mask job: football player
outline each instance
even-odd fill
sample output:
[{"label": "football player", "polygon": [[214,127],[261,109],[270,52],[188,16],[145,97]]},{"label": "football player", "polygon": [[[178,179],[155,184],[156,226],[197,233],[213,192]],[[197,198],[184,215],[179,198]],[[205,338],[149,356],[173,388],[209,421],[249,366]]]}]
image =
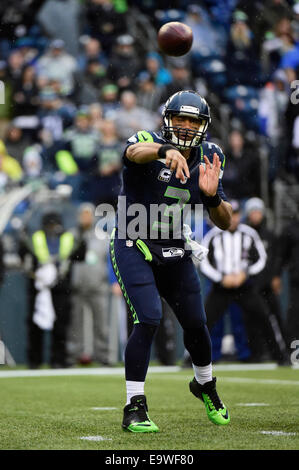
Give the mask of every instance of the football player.
[{"label": "football player", "polygon": [[[133,318],[134,328],[128,340],[125,352],[125,371],[127,400],[124,410],[122,426],[124,430],[135,432],[157,432],[159,427],[149,418],[144,386],[149,363],[152,343],[162,315],[161,296],[165,299],[171,307],[183,329],[184,344],[192,359],[194,377],[189,386],[191,393],[204,402],[208,417],[214,424],[225,425],[230,421],[229,412],[216,392],[216,378],[212,376],[211,343],[209,332],[207,328],[199,278],[189,250],[185,250],[185,242],[182,232],[178,235],[177,227],[171,226],[174,220],[169,208],[176,206],[180,211],[187,205],[202,204],[206,207],[212,222],[225,231],[230,225],[232,209],[223,191],[221,180],[225,163],[225,158],[219,146],[205,140],[206,133],[211,120],[209,107],[204,98],[194,91],[180,91],[171,96],[166,103],[162,113],[163,121],[161,133],[149,132],[143,129],[129,138],[123,157],[123,185],[119,202],[117,222],[111,238],[110,251],[113,267]],[[137,202],[146,208],[146,236],[133,237],[130,229],[134,224],[133,215]],[[153,206],[162,204],[166,207],[163,215],[155,220],[149,215]],[[169,237],[163,236],[166,231]]]}]

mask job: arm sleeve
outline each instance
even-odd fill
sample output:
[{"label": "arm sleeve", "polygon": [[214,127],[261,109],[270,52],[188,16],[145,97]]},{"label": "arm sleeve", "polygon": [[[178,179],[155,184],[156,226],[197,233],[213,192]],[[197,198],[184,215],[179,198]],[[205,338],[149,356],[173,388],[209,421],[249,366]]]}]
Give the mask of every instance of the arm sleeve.
[{"label": "arm sleeve", "polygon": [[218,271],[215,265],[214,258],[214,247],[213,243],[214,241],[214,237],[216,234],[212,228],[205,236],[202,241],[202,245],[209,249],[208,256],[204,258],[200,265],[201,272],[207,277],[215,283],[219,283],[222,279],[222,272]]},{"label": "arm sleeve", "polygon": [[143,130],[139,131],[128,139],[124,150],[122,159],[125,166],[129,167],[135,166],[133,167],[140,166],[134,162],[130,161],[126,156],[126,152],[129,146],[135,144],[145,142],[155,142],[160,143],[157,137],[155,137],[154,133]]},{"label": "arm sleeve", "polygon": [[251,234],[253,242],[253,249],[257,250],[256,251],[256,254],[257,260],[248,266],[248,268],[247,272],[249,276],[253,276],[261,272],[265,267],[267,259],[267,255],[262,241],[258,234],[255,230],[251,230]]},{"label": "arm sleeve", "polygon": [[17,160],[12,157],[8,156],[7,156],[3,158],[2,167],[3,171],[7,174],[9,178],[14,181],[20,181],[23,175],[23,171],[21,166],[20,165]]},{"label": "arm sleeve", "polygon": [[71,153],[67,150],[59,150],[55,155],[55,159],[58,167],[61,171],[68,175],[72,175],[76,173],[77,173],[78,169],[77,163],[75,161]]},{"label": "arm sleeve", "polygon": [[216,146],[216,154],[217,152],[219,156],[221,161],[221,166],[220,171],[219,182],[217,192],[221,199],[225,201],[228,201],[228,199],[226,195],[225,194],[223,187],[222,180],[225,167],[226,159],[225,155],[222,150],[219,146]]},{"label": "arm sleeve", "polygon": [[219,179],[218,190],[217,188],[217,193],[221,198],[223,200],[228,202],[228,199],[224,192],[224,191],[221,179]]}]

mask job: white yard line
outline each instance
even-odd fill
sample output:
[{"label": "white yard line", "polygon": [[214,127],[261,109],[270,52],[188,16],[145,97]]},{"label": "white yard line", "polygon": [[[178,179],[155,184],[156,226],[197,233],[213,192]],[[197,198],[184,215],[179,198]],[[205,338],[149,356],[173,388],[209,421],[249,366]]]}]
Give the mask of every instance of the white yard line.
[{"label": "white yard line", "polygon": [[276,379],[258,379],[252,378],[230,377],[222,377],[218,380],[222,382],[227,382],[234,383],[232,382],[241,383],[263,384],[268,385],[299,385],[299,381],[292,380]]},{"label": "white yard line", "polygon": [[103,436],[97,435],[99,436],[84,436],[80,437],[81,440],[94,441],[98,442],[99,441],[112,441],[112,439],[110,438],[106,438]]},{"label": "white yard line", "polygon": [[[114,367],[108,368],[102,367],[104,368],[86,368],[88,369],[80,368],[58,369],[49,369],[27,370],[12,370],[0,371],[0,378],[30,377],[36,377],[59,376],[87,376],[120,375],[124,375],[125,371],[124,367]],[[157,373],[176,372],[180,371],[182,368],[174,366],[166,367],[158,367],[150,367],[149,372]]]},{"label": "white yard line", "polygon": [[[101,368],[80,368],[58,369],[41,369],[33,370],[29,369],[19,370],[0,370],[0,378],[29,377],[63,376],[98,375],[124,375],[125,370],[124,367],[103,367]],[[238,364],[216,365],[212,367],[216,371],[236,371],[259,370],[272,370],[278,367],[275,363],[268,363],[264,364]],[[148,372],[151,373],[173,373],[185,370],[187,374],[188,369],[183,369],[179,366],[150,366]]]},{"label": "white yard line", "polygon": [[297,434],[294,432],[275,431],[260,431],[260,434],[268,435],[281,436],[293,436]]},{"label": "white yard line", "polygon": [[115,407],[93,407],[90,409],[97,411],[104,411],[117,410],[117,408]]},{"label": "white yard line", "polygon": [[243,407],[257,407],[270,406],[270,404],[266,403],[238,403],[235,405]]},{"label": "white yard line", "polygon": [[[66,376],[124,376],[125,372],[124,367],[103,367],[101,368],[80,368],[58,369],[44,369],[32,370],[28,369],[20,370],[0,370],[0,378],[14,378],[37,377]],[[276,363],[268,363],[264,364],[238,364],[216,365],[212,368],[215,372],[220,371],[246,371],[273,370],[277,368]],[[257,383],[274,384],[299,385],[299,381],[286,380],[266,379],[243,378],[233,377],[221,377],[221,381],[243,383]],[[188,375],[192,375],[192,369],[183,369],[179,366],[150,366],[148,372],[149,374],[153,373],[164,374],[175,373],[184,371]],[[187,380],[180,375],[174,378],[178,380]],[[162,374],[162,378],[169,378],[169,376],[165,377]],[[291,368],[296,369],[296,367]]]},{"label": "white yard line", "polygon": [[278,367],[276,363],[261,363],[259,364],[231,364],[215,365],[213,366],[213,370],[218,371],[238,371],[257,370],[273,370],[278,368],[276,367]]}]

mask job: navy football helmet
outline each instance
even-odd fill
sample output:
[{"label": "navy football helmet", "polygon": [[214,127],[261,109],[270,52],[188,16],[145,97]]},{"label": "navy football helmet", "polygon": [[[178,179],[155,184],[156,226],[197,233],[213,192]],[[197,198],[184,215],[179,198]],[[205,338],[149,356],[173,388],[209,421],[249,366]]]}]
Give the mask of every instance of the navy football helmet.
[{"label": "navy football helmet", "polygon": [[[170,143],[182,149],[199,146],[205,137],[206,132],[211,120],[209,106],[204,98],[195,91],[179,91],[171,96],[167,101],[162,112],[163,121],[162,130],[163,137]],[[200,120],[198,130],[187,128],[182,128],[178,126],[173,126],[172,119],[174,115],[187,116]]]}]

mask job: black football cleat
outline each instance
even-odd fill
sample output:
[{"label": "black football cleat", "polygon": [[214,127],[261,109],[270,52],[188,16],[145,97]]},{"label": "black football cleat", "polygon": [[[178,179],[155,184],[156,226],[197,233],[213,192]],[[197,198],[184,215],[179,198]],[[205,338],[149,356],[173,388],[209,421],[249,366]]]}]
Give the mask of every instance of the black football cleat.
[{"label": "black football cleat", "polygon": [[230,422],[230,418],[229,413],[227,409],[220,399],[216,390],[216,377],[213,377],[212,381],[210,381],[202,385],[197,382],[195,378],[189,383],[189,387],[192,394],[201,400],[202,400],[205,405],[206,410],[209,420],[215,424],[221,425],[225,425]]},{"label": "black football cleat", "polygon": [[146,397],[143,395],[137,395],[132,397],[130,403],[124,407],[124,413],[122,427],[125,431],[128,431],[137,433],[141,433],[158,432],[159,430],[157,426],[150,419],[148,415],[148,409],[146,401]]}]

